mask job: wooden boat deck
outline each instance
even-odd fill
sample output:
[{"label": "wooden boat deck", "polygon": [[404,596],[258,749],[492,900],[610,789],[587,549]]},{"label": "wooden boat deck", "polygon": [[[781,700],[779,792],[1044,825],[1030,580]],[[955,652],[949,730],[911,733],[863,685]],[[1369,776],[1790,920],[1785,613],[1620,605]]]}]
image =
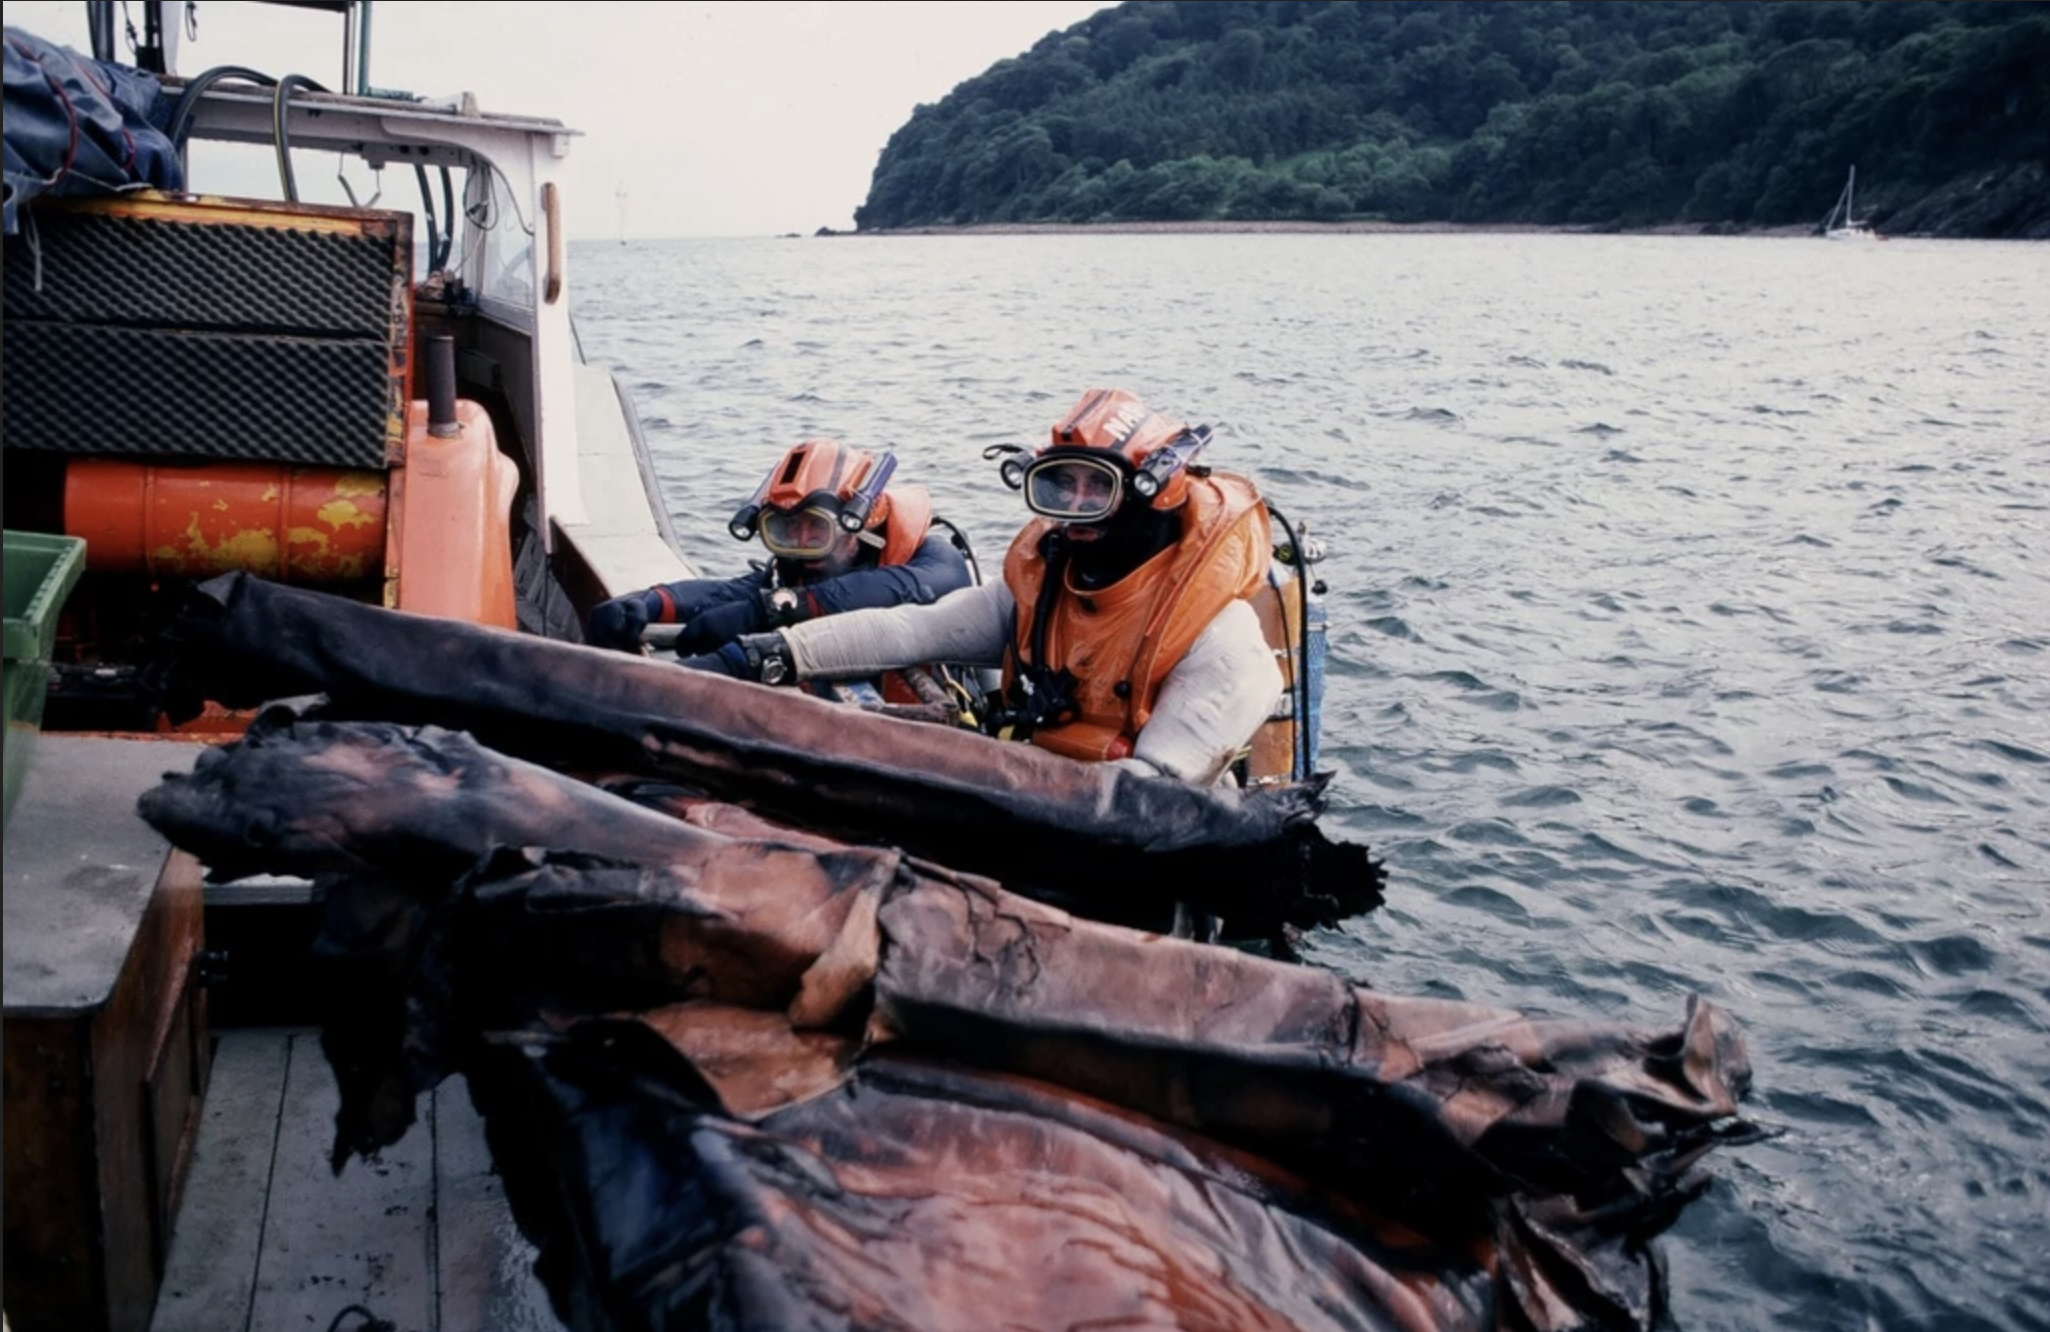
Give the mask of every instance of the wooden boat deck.
[{"label": "wooden boat deck", "polygon": [[420,1101],[420,1121],[376,1162],[351,1160],[337,1178],[328,1167],[338,1095],[315,1029],[245,1028],[220,1032],[201,1124],[151,1328],[153,1332],[360,1332],[371,1315],[404,1332],[553,1332],[561,1327],[532,1268],[535,1252],[513,1224],[464,1083],[454,1078]]}]

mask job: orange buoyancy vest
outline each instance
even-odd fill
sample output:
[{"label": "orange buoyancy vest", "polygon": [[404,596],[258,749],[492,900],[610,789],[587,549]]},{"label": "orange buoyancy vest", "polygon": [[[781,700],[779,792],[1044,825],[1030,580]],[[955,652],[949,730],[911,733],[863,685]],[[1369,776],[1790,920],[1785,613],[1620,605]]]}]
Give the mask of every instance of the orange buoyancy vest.
[{"label": "orange buoyancy vest", "polygon": [[931,529],[933,508],[929,492],[922,486],[894,487],[885,493],[887,504],[879,521],[884,542],[878,561],[879,566],[887,567],[907,563],[920,548]]},{"label": "orange buoyancy vest", "polygon": [[[1085,761],[1126,756],[1149,719],[1161,684],[1215,617],[1232,602],[1250,597],[1263,585],[1273,555],[1269,513],[1250,478],[1216,472],[1192,481],[1178,540],[1108,588],[1084,592],[1065,580],[1052,606],[1044,632],[1045,662],[1035,663],[1049,673],[1066,669],[1075,679],[1073,721],[1033,731],[1034,744]],[[1056,523],[1039,518],[1020,531],[1005,556],[1004,577],[1016,603],[1015,630],[1004,661],[1003,684],[1007,693],[1030,660],[1041,593],[1048,570],[1041,543]]]},{"label": "orange buoyancy vest", "polygon": [[[877,556],[877,567],[891,567],[908,563],[923,545],[933,526],[933,506],[929,492],[923,486],[899,486],[886,490],[878,524],[883,541]],[[888,671],[871,682],[886,702],[903,705],[918,705],[926,700],[900,671]],[[818,681],[819,687],[800,685],[804,690],[827,697],[836,697],[840,690]]]}]

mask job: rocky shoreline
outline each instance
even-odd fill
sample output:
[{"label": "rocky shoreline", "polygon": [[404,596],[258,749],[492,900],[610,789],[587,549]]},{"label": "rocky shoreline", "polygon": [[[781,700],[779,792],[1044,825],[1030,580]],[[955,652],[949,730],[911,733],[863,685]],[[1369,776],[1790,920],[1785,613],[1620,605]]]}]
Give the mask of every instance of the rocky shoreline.
[{"label": "rocky shoreline", "polygon": [[1129,221],[1090,223],[992,223],[839,231],[823,227],[813,234],[819,237],[864,237],[1021,235],[1274,234],[1462,235],[1511,234],[1811,236],[1817,233],[1812,226],[1738,228],[1725,225],[1674,224],[1645,228],[1513,224],[1467,224],[1444,222],[1402,223],[1360,220],[1338,221],[1284,220],[1256,221],[1200,220],[1196,221]]},{"label": "rocky shoreline", "polygon": [[[1261,221],[1200,220],[1194,221],[1122,221],[1091,223],[987,223],[958,226],[924,226],[843,232],[821,227],[816,236],[1163,234],[1356,234],[1385,235],[1539,234],[1809,237],[1819,234],[1815,224],[1748,227],[1726,222],[1671,224],[1647,227],[1489,223],[1283,220]],[[2050,166],[2031,161],[2015,167],[1963,174],[1942,187],[1895,194],[1875,190],[1864,218],[1884,237],[2050,241]]]}]

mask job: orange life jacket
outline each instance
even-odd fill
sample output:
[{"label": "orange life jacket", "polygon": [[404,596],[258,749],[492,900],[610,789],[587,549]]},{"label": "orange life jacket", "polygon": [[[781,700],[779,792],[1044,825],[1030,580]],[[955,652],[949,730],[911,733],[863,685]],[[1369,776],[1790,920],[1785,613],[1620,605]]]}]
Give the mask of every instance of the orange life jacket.
[{"label": "orange life jacket", "polygon": [[900,565],[909,561],[923,543],[931,528],[933,510],[929,493],[923,486],[902,486],[889,489],[878,507],[886,508],[881,523],[884,542],[878,562],[882,566]]},{"label": "orange life jacket", "polygon": [[[1030,739],[1041,747],[1081,760],[1104,760],[1127,756],[1152,712],[1160,685],[1217,614],[1234,601],[1249,598],[1264,585],[1273,556],[1268,511],[1250,479],[1226,473],[1191,478],[1188,501],[1180,508],[1181,532],[1178,540],[1109,588],[1084,592],[1065,582],[1052,604],[1044,634],[1045,671],[1067,670],[1075,679],[1073,721],[1035,728]],[[1038,518],[1018,533],[1005,557],[1004,577],[1017,605],[1015,631],[1004,661],[1003,684],[1007,693],[1030,660],[1041,593],[1048,567],[1040,545],[1055,523]]]},{"label": "orange life jacket", "polygon": [[[879,567],[902,565],[910,561],[931,532],[933,508],[929,492],[923,486],[891,486],[877,506],[882,512],[878,525],[884,541],[876,560]],[[886,702],[897,704],[918,704],[924,700],[899,671],[889,671],[872,681]],[[806,684],[799,687],[826,697],[835,697],[834,689]]]}]

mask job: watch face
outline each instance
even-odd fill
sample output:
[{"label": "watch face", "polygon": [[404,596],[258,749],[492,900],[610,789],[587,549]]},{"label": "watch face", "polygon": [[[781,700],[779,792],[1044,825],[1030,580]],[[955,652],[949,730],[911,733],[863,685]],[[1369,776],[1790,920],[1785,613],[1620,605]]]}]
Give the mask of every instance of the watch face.
[{"label": "watch face", "polygon": [[774,685],[782,682],[786,674],[786,666],[780,657],[775,657],[764,661],[761,671],[761,681],[766,684]]}]

